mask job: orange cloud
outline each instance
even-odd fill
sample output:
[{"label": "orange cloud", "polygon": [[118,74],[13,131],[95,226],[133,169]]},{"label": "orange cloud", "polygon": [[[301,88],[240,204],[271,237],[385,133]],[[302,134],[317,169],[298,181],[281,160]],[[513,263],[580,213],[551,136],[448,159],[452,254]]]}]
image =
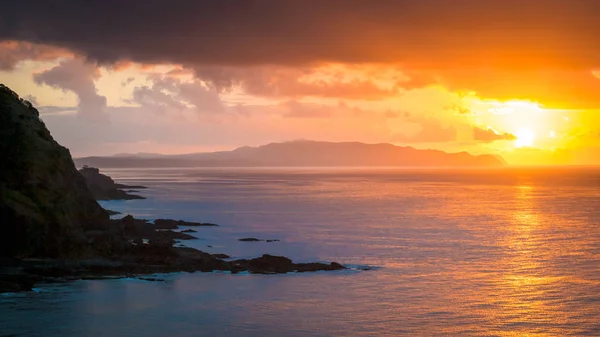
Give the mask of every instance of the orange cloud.
[{"label": "orange cloud", "polygon": [[498,133],[491,128],[485,129],[474,127],[473,132],[474,130],[474,139],[477,141],[488,142],[492,142],[498,140],[515,140],[518,138],[514,135],[509,133]]},{"label": "orange cloud", "polygon": [[42,61],[48,61],[57,59],[63,57],[72,57],[73,53],[65,49],[53,46],[20,41],[0,41],[0,70],[12,70],[19,62],[27,60]]}]

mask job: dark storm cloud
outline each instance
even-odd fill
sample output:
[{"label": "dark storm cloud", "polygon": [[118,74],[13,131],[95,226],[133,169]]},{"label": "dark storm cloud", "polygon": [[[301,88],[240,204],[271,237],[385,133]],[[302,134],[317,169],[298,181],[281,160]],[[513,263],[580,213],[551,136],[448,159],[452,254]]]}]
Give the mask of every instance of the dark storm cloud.
[{"label": "dark storm cloud", "polygon": [[94,60],[109,63],[121,60],[130,60],[146,63],[179,63],[189,65],[235,65],[278,64],[295,65],[321,61],[358,62],[401,62],[421,68],[454,67],[458,65],[496,67],[536,67],[587,68],[600,65],[600,40],[596,35],[600,30],[600,1],[592,0],[483,1],[479,0],[389,0],[373,1],[351,0],[241,0],[237,1],[157,0],[65,0],[59,1],[20,0],[3,2],[0,14],[0,39],[33,41],[72,49]]},{"label": "dark storm cloud", "polygon": [[307,82],[300,79],[304,76],[314,74],[314,69],[298,67],[264,66],[242,67],[228,67],[200,66],[195,68],[195,76],[205,81],[212,87],[220,91],[228,91],[235,87],[239,87],[249,94],[266,97],[289,97],[294,98],[306,96],[341,97],[349,98],[358,97],[365,99],[374,99],[396,95],[400,87],[407,88],[414,86],[411,79],[399,79],[392,88],[381,88],[370,79],[343,81],[342,72],[337,73],[330,82],[320,80]]}]

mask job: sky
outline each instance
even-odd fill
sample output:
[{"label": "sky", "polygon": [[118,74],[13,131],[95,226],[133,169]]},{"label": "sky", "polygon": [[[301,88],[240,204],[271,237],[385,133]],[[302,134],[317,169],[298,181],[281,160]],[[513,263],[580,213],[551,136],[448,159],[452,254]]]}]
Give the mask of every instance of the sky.
[{"label": "sky", "polygon": [[59,1],[21,0],[4,3],[0,15],[0,81],[34,104],[56,140],[70,149],[73,156],[105,155],[142,152],[171,154],[223,150],[299,139],[384,143],[453,152],[490,153],[501,155],[511,165],[600,165],[600,0],[476,1],[472,0],[398,0],[363,1],[359,0],[233,0],[229,1],[161,0],[65,0]]}]

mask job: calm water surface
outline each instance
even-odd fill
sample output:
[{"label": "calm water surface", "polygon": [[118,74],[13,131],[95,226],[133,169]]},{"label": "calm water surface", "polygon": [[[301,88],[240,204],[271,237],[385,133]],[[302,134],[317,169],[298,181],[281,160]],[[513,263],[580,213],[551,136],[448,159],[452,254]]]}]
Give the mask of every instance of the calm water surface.
[{"label": "calm water surface", "polygon": [[[33,293],[0,295],[0,336],[426,336],[600,336],[600,169],[510,169],[494,171],[400,170],[226,169],[198,169],[105,170],[121,182],[150,186],[142,193],[148,200],[103,203],[104,207],[150,219],[163,217],[219,223],[218,228],[197,228],[199,239],[185,244],[213,253],[227,253],[236,257],[254,257],[264,253],[284,255],[299,261],[338,261],[354,268],[346,271],[268,276],[207,273],[159,275],[165,281],[151,282],[133,279],[76,282],[41,286]],[[282,241],[273,243],[243,243],[236,239],[249,236]],[[360,266],[372,266],[373,270],[359,271]]]}]

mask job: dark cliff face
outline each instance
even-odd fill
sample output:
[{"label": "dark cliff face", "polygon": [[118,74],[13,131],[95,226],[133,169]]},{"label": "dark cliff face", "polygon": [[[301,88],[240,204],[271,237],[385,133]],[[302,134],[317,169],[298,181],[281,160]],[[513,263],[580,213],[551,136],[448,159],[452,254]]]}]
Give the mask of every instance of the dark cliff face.
[{"label": "dark cliff face", "polygon": [[29,102],[22,100],[7,87],[0,85],[0,256],[74,256],[85,254],[89,248],[83,232],[88,228],[95,228],[106,222],[109,216],[96,201],[89,191],[83,178],[76,169],[68,150],[55,141],[39,117],[39,113]]}]

